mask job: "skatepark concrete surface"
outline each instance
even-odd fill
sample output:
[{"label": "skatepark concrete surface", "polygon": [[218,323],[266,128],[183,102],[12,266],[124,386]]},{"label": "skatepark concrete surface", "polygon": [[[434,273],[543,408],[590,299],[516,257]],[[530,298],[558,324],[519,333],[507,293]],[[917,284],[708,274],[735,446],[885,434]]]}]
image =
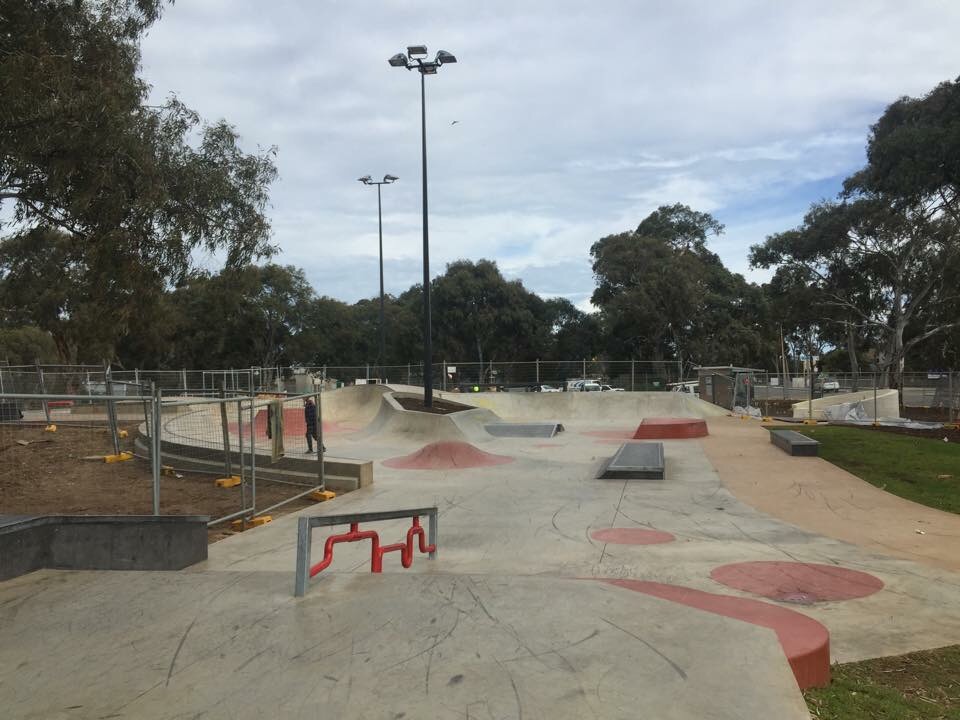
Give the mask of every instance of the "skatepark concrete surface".
[{"label": "skatepark concrete surface", "polygon": [[[333,564],[312,580],[304,598],[293,598],[297,515],[290,515],[209,546],[209,560],[177,573],[39,571],[0,584],[0,700],[8,718],[263,718],[779,718],[808,718],[782,635],[748,614],[701,609],[711,599],[804,619],[797,627],[825,626],[834,663],[960,643],[960,573],[915,548],[885,547],[879,530],[857,537],[811,523],[796,484],[834,467],[814,458],[791,458],[771,447],[758,423],[727,417],[722,410],[677,393],[445,394],[509,421],[558,421],[567,429],[552,438],[494,437],[482,429],[490,419],[444,424],[443,432],[513,462],[493,466],[437,470],[388,467],[381,461],[411,455],[431,441],[421,434],[430,422],[412,412],[370,428],[383,411],[387,388],[325,392],[324,417],[339,429],[325,437],[329,455],[375,460],[374,484],[300,513],[329,515],[436,505],[439,509],[438,557],[415,554],[411,569],[402,569],[397,553],[385,556],[383,574],[371,575],[368,542],[335,545]],[[711,579],[717,568],[752,561],[779,561],[860,571],[876,578],[861,598],[820,602],[770,600]],[[643,417],[706,417],[710,437],[664,441],[665,480],[598,480],[594,475]],[[843,524],[855,525],[874,512],[873,487],[854,478],[844,485]],[[409,520],[360,525],[390,543],[404,537]],[[619,544],[632,533],[601,533],[610,529],[656,531],[654,544]],[[886,495],[904,517],[922,517],[914,504]],[[313,545],[316,561],[327,532],[317,528]],[[794,480],[773,479],[761,492],[754,487],[776,473]]]}]

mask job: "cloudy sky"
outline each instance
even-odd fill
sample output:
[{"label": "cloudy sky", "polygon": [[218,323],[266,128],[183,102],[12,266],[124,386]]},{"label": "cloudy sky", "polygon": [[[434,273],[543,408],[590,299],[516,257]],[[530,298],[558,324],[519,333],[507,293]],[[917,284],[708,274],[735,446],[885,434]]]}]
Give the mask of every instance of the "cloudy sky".
[{"label": "cloudy sky", "polygon": [[159,99],[173,91],[208,119],[226,118],[237,127],[248,149],[277,145],[280,178],[272,189],[270,214],[280,262],[303,267],[317,292],[350,301],[377,294],[376,191],[355,181],[361,175],[397,174],[401,181],[383,190],[386,291],[399,293],[421,278],[419,76],[385,62],[412,43],[453,52],[460,61],[427,78],[431,261],[434,276],[455,258],[494,258],[505,274],[544,296],[564,296],[586,309],[593,284],[588,254],[590,245],[605,234],[631,229],[658,205],[679,202],[710,212],[727,226],[725,234],[710,245],[731,269],[762,281],[747,265],[747,249],[770,233],[797,225],[810,202],[835,195],[843,178],[863,162],[867,128],[900,95],[917,95],[960,73],[960,2],[927,0],[669,2],[486,1],[482,2],[310,2],[287,0],[179,0],[150,32],[144,43],[144,73]]}]

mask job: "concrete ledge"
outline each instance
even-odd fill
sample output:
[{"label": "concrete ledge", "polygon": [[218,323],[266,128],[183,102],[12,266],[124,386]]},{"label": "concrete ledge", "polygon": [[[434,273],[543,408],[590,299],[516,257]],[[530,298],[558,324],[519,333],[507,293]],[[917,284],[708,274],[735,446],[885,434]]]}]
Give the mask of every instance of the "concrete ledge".
[{"label": "concrete ledge", "polygon": [[793,430],[775,429],[770,429],[770,439],[772,443],[792,456],[805,456],[814,457],[818,456],[819,442]]},{"label": "concrete ledge", "polygon": [[2,516],[0,520],[0,582],[42,568],[78,570],[178,570],[207,559],[207,516]]},{"label": "concrete ledge", "polygon": [[601,469],[597,475],[598,479],[642,479],[663,480],[665,476],[665,467],[663,443],[635,443],[622,444],[616,453]]}]

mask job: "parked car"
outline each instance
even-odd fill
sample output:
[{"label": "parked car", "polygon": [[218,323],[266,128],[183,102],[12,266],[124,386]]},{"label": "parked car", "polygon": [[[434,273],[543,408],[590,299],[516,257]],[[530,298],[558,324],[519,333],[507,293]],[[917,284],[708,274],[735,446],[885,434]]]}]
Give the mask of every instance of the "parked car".
[{"label": "parked car", "polygon": [[671,391],[693,395],[699,398],[700,393],[699,388],[699,381],[687,381],[685,382],[672,383],[667,386],[671,388]]},{"label": "parked car", "polygon": [[608,392],[625,392],[624,388],[617,388],[606,384],[601,384],[601,391]]},{"label": "parked car", "polygon": [[548,384],[541,384],[539,385],[535,385],[530,388],[530,391],[534,392],[557,393],[562,392],[561,389]]},{"label": "parked car", "polygon": [[570,389],[577,392],[598,392],[602,390],[600,383],[592,380],[582,380],[574,383]]}]

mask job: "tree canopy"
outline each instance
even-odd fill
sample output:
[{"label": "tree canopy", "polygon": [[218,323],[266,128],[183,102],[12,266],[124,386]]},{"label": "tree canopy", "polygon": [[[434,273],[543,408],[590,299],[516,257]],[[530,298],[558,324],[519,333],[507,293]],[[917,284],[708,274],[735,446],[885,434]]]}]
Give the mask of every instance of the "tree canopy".
[{"label": "tree canopy", "polygon": [[[148,104],[149,86],[140,76],[140,37],[159,16],[163,3],[147,0],[105,1],[23,0],[3,3],[0,12],[0,211],[11,219],[2,227],[3,274],[24,266],[18,251],[30,252],[33,241],[57,232],[56,256],[101,311],[101,341],[110,353],[132,318],[131,296],[157,293],[163,285],[181,280],[190,272],[194,250],[222,251],[230,268],[273,253],[266,211],[269,186],[276,174],[272,148],[250,155],[241,149],[237,132],[226,120],[208,124],[173,95],[159,106]],[[60,320],[70,321],[76,306],[59,302]],[[66,360],[73,356],[68,343],[57,343]],[[58,319],[48,316],[41,325],[54,325]]]},{"label": "tree canopy", "polygon": [[[140,42],[165,7],[163,0],[0,0],[0,351],[12,361],[100,362],[104,357],[128,366],[220,368],[278,364],[359,365],[378,360],[379,302],[375,297],[348,304],[313,289],[301,269],[273,264],[267,192],[276,175],[275,148],[243,150],[238,131],[227,120],[206,121],[173,94],[158,104],[141,72]],[[920,98],[902,97],[891,104],[869,131],[865,166],[847,178],[838,197],[813,204],[798,227],[771,235],[749,251],[751,266],[773,271],[769,281],[760,286],[729,270],[710,246],[725,230],[714,216],[679,203],[661,205],[631,229],[597,239],[588,253],[596,283],[591,299],[596,312],[584,312],[565,297],[543,298],[506,276],[492,260],[456,260],[431,282],[435,358],[482,363],[535,360],[624,359],[775,367],[779,363],[781,333],[793,356],[824,353],[833,367],[858,372],[861,362],[897,373],[910,364],[931,368],[957,365],[960,348],[960,79],[940,84]],[[386,346],[382,364],[403,365],[419,358],[422,341],[422,286],[385,298]],[[198,251],[224,259],[218,270],[197,270],[193,260]]]},{"label": "tree canopy", "polygon": [[844,337],[855,366],[857,338],[866,338],[873,347],[872,360],[883,371],[903,372],[909,351],[939,337],[947,338],[960,321],[956,280],[960,271],[960,166],[954,154],[960,149],[960,83],[943,83],[922,99],[903,98],[892,104],[873,127],[867,148],[867,166],[847,179],[840,199],[814,205],[797,229],[773,235],[751,250],[751,263],[757,267],[776,267],[775,286],[795,297],[805,296],[803,325],[819,327],[823,339],[837,345],[836,336]]},{"label": "tree canopy", "polygon": [[722,356],[725,361],[742,364],[755,362],[764,343],[763,328],[754,320],[760,315],[761,295],[740,276],[730,273],[715,254],[707,248],[708,238],[722,234],[723,226],[708,214],[678,204],[658,208],[640,223],[636,230],[602,238],[592,246],[593,270],[598,283],[591,300],[599,309],[604,329],[605,347],[610,357],[650,359],[655,360],[676,359],[707,364]]}]

